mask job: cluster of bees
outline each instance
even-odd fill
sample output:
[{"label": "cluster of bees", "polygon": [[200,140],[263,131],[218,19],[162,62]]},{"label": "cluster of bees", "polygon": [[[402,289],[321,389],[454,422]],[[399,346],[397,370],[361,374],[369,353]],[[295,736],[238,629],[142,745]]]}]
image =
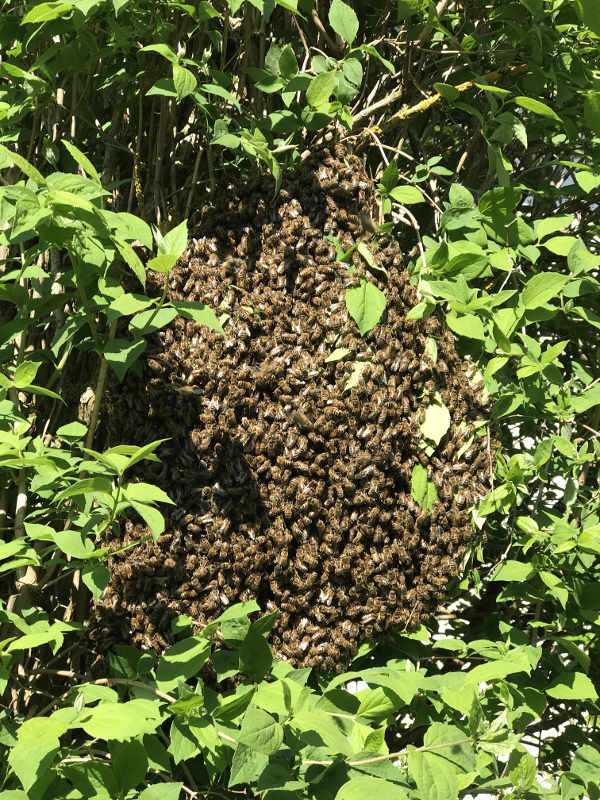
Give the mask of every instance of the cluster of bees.
[{"label": "cluster of bees", "polygon": [[[224,337],[189,319],[179,317],[150,342],[142,377],[129,377],[126,390],[114,396],[108,428],[114,427],[114,440],[141,443],[169,437],[159,452],[161,463],[143,465],[143,478],[161,486],[175,502],[165,534],[155,544],[149,540],[111,559],[112,580],[98,605],[95,635],[108,644],[124,637],[140,646],[161,650],[171,642],[170,622],[178,614],[188,614],[200,628],[235,602],[256,599],[264,611],[280,611],[271,637],[274,653],[297,666],[343,669],[364,640],[394,628],[410,628],[436,609],[450,579],[458,575],[472,529],[468,510],[475,496],[488,490],[488,456],[476,437],[466,452],[459,452],[484,410],[480,393],[471,387],[465,365],[454,350],[453,337],[435,317],[411,322],[406,315],[418,299],[405,271],[398,246],[390,236],[371,246],[378,270],[370,271],[355,252],[353,264],[340,263],[329,233],[347,250],[362,235],[360,217],[373,201],[373,191],[360,160],[332,142],[306,160],[274,199],[270,179],[225,183],[201,212],[196,237],[168,278],[169,299],[207,303],[224,321]],[[380,323],[362,338],[346,308],[344,291],[365,276],[385,293],[388,307]],[[419,444],[424,410],[437,391],[452,415],[450,430],[431,456]],[[411,474],[416,463],[422,463],[440,498],[429,512],[422,510],[411,496]],[[142,524],[131,521],[115,549],[149,534]],[[355,361],[365,362],[358,385],[346,388]],[[437,361],[425,353],[428,336],[437,341]],[[327,356],[340,347],[349,351],[346,359],[326,361]]]}]

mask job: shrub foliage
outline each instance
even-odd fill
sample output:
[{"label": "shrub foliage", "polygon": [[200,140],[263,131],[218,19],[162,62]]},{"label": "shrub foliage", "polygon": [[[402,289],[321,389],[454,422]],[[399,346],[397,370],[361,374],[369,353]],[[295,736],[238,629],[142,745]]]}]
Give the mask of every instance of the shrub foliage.
[{"label": "shrub foliage", "polygon": [[[435,800],[480,795],[576,799],[598,797],[600,742],[597,735],[600,529],[598,470],[600,415],[598,200],[600,181],[600,11],[595,0],[399,0],[393,3],[283,1],[66,0],[2,5],[0,12],[0,309],[0,587],[0,799],[251,797],[354,800],[376,790],[386,797]],[[276,618],[262,615],[254,598],[232,606],[199,631],[185,615],[172,620],[173,644],[162,655],[120,644],[106,662],[87,652],[90,608],[109,584],[107,537],[134,550],[140,543],[123,539],[126,518],[141,518],[155,540],[165,533],[164,510],[177,499],[140,475],[154,475],[164,441],[100,445],[103,402],[140,364],[150,338],[180,317],[227,335],[222,309],[168,295],[169,278],[203,214],[233,172],[240,183],[269,175],[274,197],[290,173],[333,134],[363,162],[378,195],[353,243],[331,242],[341,266],[355,259],[372,289],[351,286],[344,299],[359,337],[375,336],[388,300],[385,281],[373,282],[370,243],[385,233],[398,243],[416,295],[410,320],[438,320],[482,378],[490,400],[490,421],[476,447],[486,454],[490,491],[471,507],[474,540],[435,620],[363,642],[345,674],[294,667],[273,657],[268,639]],[[411,473],[411,497],[427,511],[434,501],[427,475]],[[430,416],[429,432],[445,418],[442,409]]]}]

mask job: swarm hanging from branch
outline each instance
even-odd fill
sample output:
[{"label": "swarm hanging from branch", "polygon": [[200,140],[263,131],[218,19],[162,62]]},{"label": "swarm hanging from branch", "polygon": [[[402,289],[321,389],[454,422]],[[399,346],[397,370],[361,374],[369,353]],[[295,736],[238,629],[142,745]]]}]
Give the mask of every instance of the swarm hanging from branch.
[{"label": "swarm hanging from branch", "polygon": [[[224,184],[201,214],[196,237],[168,279],[170,299],[203,302],[227,316],[224,337],[181,317],[154,337],[141,378],[129,377],[125,391],[113,395],[108,424],[117,440],[143,442],[170,436],[160,452],[161,464],[145,467],[145,477],[163,487],[175,502],[166,534],[111,559],[112,580],[96,610],[95,635],[108,644],[121,636],[149,648],[163,649],[171,640],[170,621],[179,613],[189,614],[200,626],[219,615],[228,605],[256,597],[262,609],[280,611],[271,636],[275,652],[295,665],[343,668],[362,641],[396,627],[412,627],[434,610],[446,591],[448,580],[458,575],[472,529],[468,510],[475,496],[487,490],[489,457],[474,429],[484,410],[481,394],[470,386],[466,365],[456,354],[452,335],[434,318],[412,321],[406,315],[417,301],[396,242],[389,236],[371,248],[377,269],[369,271],[357,252],[351,265],[336,260],[336,247],[324,237],[334,235],[346,250],[361,236],[360,215],[374,203],[372,189],[359,159],[331,143],[307,159],[273,199],[272,180]],[[379,323],[362,337],[346,306],[344,292],[366,280],[386,294],[387,307]],[[446,433],[438,444],[425,442],[422,425],[432,405],[449,411]],[[414,498],[411,490],[417,466],[434,499]],[[144,526],[128,524],[125,544],[148,533]]]}]

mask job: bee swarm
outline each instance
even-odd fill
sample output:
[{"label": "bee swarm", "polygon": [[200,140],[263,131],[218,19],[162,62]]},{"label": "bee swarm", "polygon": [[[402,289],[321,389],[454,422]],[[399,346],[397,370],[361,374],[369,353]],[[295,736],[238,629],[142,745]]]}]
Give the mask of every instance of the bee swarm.
[{"label": "bee swarm", "polygon": [[[444,596],[448,580],[457,576],[472,530],[468,509],[475,496],[487,492],[489,456],[478,440],[458,459],[459,451],[484,409],[480,394],[471,387],[451,334],[434,318],[410,322],[405,315],[417,302],[395,240],[385,237],[373,251],[375,261],[389,273],[368,273],[356,253],[352,275],[324,236],[331,232],[348,248],[361,236],[360,213],[372,203],[373,192],[360,160],[335,143],[310,156],[273,199],[273,182],[267,178],[236,185],[226,183],[202,212],[195,240],[169,276],[169,299],[201,302],[228,316],[224,336],[180,316],[149,341],[142,378],[129,375],[125,389],[114,393],[106,425],[114,442],[144,442],[171,437],[159,450],[161,463],[144,462],[142,478],[160,485],[177,504],[167,514],[167,533],[111,558],[111,583],[96,607],[96,637],[109,644],[124,636],[135,644],[161,650],[171,643],[170,622],[177,614],[189,614],[200,626],[219,615],[229,604],[256,598],[263,611],[279,610],[271,641],[276,654],[297,666],[343,669],[362,641],[395,627],[412,627],[434,610]],[[388,307],[380,323],[363,338],[346,310],[344,289],[357,285],[363,275],[385,292]],[[424,410],[437,390],[451,414],[450,430],[430,458],[418,447]],[[440,496],[430,513],[420,509],[410,493],[412,469],[420,461]],[[145,527],[128,522],[124,541],[112,542],[115,549],[149,533]],[[365,364],[357,387],[345,390],[355,360]],[[439,355],[435,363],[424,352],[427,337],[435,338]],[[351,351],[345,361],[324,362],[337,347]]]}]

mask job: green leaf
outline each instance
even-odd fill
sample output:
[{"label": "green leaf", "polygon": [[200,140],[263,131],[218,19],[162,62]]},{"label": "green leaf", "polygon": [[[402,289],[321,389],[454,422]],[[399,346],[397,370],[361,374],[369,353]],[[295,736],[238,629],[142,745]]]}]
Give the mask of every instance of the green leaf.
[{"label": "green leaf", "polygon": [[527,752],[519,753],[519,760],[516,766],[510,770],[509,777],[517,789],[523,792],[527,791],[534,784],[537,771],[536,761],[531,754]]},{"label": "green leaf", "polygon": [[330,97],[334,90],[336,79],[336,71],[331,71],[320,74],[313,78],[306,92],[306,99],[310,106],[314,108],[318,108],[328,103]]},{"label": "green leaf", "polygon": [[583,10],[583,22],[595,33],[600,37],[600,14],[596,0],[580,0]]},{"label": "green leaf", "polygon": [[425,800],[455,800],[458,796],[458,777],[455,769],[443,756],[443,749],[439,754],[435,752],[421,752],[409,748],[407,761],[409,774],[416,783],[419,797]]},{"label": "green leaf", "polygon": [[79,495],[86,494],[93,496],[99,496],[111,502],[113,498],[113,484],[109,479],[101,477],[96,478],[90,478],[82,479],[76,482],[71,486],[58,493],[55,497],[55,502],[60,503],[65,499]]},{"label": "green leaf", "polygon": [[521,107],[539,115],[541,115],[561,122],[561,119],[554,110],[544,103],[536,99],[523,96],[518,96],[514,98],[514,102]]},{"label": "green leaf", "polygon": [[600,185],[600,175],[586,171],[580,171],[575,174],[575,179],[582,190],[588,193],[594,190],[598,186]]},{"label": "green leaf", "polygon": [[447,102],[451,103],[460,97],[460,92],[453,85],[440,82],[434,82],[433,87]]},{"label": "green leaf", "polygon": [[551,272],[538,274],[528,280],[521,294],[521,301],[525,310],[535,309],[538,308],[557,296],[566,283],[570,280],[570,276],[567,276]]},{"label": "green leaf", "polygon": [[74,558],[87,559],[94,553],[95,549],[94,544],[90,538],[83,535],[80,531],[74,530],[66,530],[52,533],[56,545],[61,551]]},{"label": "green leaf", "polygon": [[600,784],[600,751],[589,745],[584,745],[575,752],[570,771],[582,779],[586,783]]},{"label": "green leaf", "polygon": [[574,215],[569,214],[567,215],[562,215],[536,220],[534,224],[534,229],[539,241],[549,235],[563,229],[568,229],[574,220]]},{"label": "green leaf", "polygon": [[269,760],[267,756],[252,749],[243,744],[238,744],[234,753],[231,765],[231,770],[228,785],[230,788],[237,785],[250,783],[258,779],[267,766]]},{"label": "green leaf", "polygon": [[166,651],[159,662],[157,670],[157,684],[162,691],[167,692],[176,687],[178,683],[196,675],[200,670],[209,657],[211,648],[210,642],[200,636],[192,636],[178,642]]},{"label": "green leaf", "polygon": [[250,706],[244,716],[240,732],[237,738],[240,742],[254,751],[270,756],[279,750],[283,741],[283,727],[270,714],[258,707]]},{"label": "green leaf", "polygon": [[62,138],[62,143],[74,159],[91,178],[100,185],[100,176],[92,163],[84,153],[72,143]]},{"label": "green leaf", "polygon": [[75,421],[64,425],[57,429],[56,434],[58,437],[67,441],[72,442],[83,439],[87,433],[87,428],[82,422]]},{"label": "green leaf", "polygon": [[14,771],[21,782],[26,792],[35,784],[52,765],[59,751],[59,737],[66,731],[66,725],[56,720],[46,717],[34,717],[21,725],[17,733],[18,741],[8,755],[8,763]]},{"label": "green leaf", "polygon": [[528,563],[524,563],[509,559],[499,564],[490,579],[493,581],[507,581],[522,582],[528,580],[534,573],[533,567]]},{"label": "green leaf", "polygon": [[420,428],[422,434],[426,438],[434,442],[437,446],[449,429],[451,420],[449,411],[444,404],[432,403],[425,409],[425,418]]},{"label": "green leaf", "polygon": [[130,500],[131,505],[144,520],[151,530],[154,541],[157,541],[159,537],[165,531],[165,522],[162,513],[152,505],[150,505],[136,501]]},{"label": "green leaf", "polygon": [[219,333],[224,334],[224,330],[215,313],[211,308],[199,302],[187,302],[173,301],[172,305],[178,312],[182,316],[200,323]]},{"label": "green leaf", "polygon": [[595,384],[578,396],[571,397],[571,404],[576,413],[582,413],[596,405],[600,404],[600,385]]},{"label": "green leaf", "polygon": [[398,186],[390,190],[389,194],[398,203],[405,205],[420,203],[426,201],[421,191],[417,187],[408,185],[406,186]]},{"label": "green leaf", "polygon": [[193,757],[198,754],[199,750],[198,743],[190,731],[189,726],[182,718],[176,717],[171,724],[170,733],[170,743],[168,749],[174,760],[175,764],[179,763]]},{"label": "green leaf", "polygon": [[121,382],[122,381],[130,367],[136,362],[141,354],[146,350],[147,344],[145,340],[136,341],[132,342],[128,340],[116,339],[108,341],[105,345],[103,353],[104,357]]},{"label": "green leaf", "polygon": [[153,733],[162,721],[162,716],[158,702],[139,698],[130,701],[117,703],[104,702],[91,709],[86,709],[78,720],[78,727],[82,727],[88,734],[94,738],[109,740],[125,741],[147,733]]},{"label": "green leaf", "polygon": [[174,62],[173,67],[173,80],[178,100],[180,101],[194,92],[197,86],[197,80],[191,71]]},{"label": "green leaf", "polygon": [[22,362],[16,369],[13,378],[13,382],[16,388],[21,389],[31,384],[35,378],[42,362]]},{"label": "green leaf", "polygon": [[162,782],[146,787],[139,795],[138,800],[176,800],[180,799],[183,782]]},{"label": "green leaf", "polygon": [[345,298],[346,306],[350,315],[356,322],[362,337],[376,326],[381,319],[386,307],[386,299],[384,293],[376,286],[365,278],[361,278],[360,286],[347,289]]},{"label": "green leaf", "polygon": [[98,599],[110,581],[110,571],[103,565],[93,565],[87,564],[82,571],[82,580],[91,592],[95,599]]},{"label": "green leaf", "polygon": [[333,0],[329,12],[329,21],[331,26],[336,33],[341,36],[343,40],[349,44],[353,43],[356,37],[359,26],[359,22],[356,14],[353,9],[341,0]]},{"label": "green leaf", "polygon": [[584,109],[584,120],[586,125],[593,130],[596,134],[600,135],[600,91],[588,91],[585,96]]},{"label": "green leaf", "polygon": [[340,347],[342,348],[337,348],[328,356],[324,359],[324,363],[331,363],[336,362],[342,360],[351,354],[352,350],[346,347]]},{"label": "green leaf", "polygon": [[124,293],[112,301],[108,306],[109,310],[119,316],[135,314],[147,308],[155,302],[151,299],[144,295]]},{"label": "green leaf", "polygon": [[427,471],[420,463],[413,467],[411,483],[411,494],[413,498],[422,509],[430,510],[438,499],[437,492],[435,485],[427,480]]},{"label": "green leaf", "polygon": [[127,483],[123,488],[127,497],[137,501],[151,504],[160,502],[174,505],[174,503],[164,491],[157,486],[143,482]]},{"label": "green leaf", "polygon": [[446,321],[449,327],[458,335],[473,339],[481,340],[485,340],[486,336],[484,327],[480,318],[472,314],[463,314],[459,316],[455,312],[451,312],[446,315]]},{"label": "green leaf", "polygon": [[[45,186],[46,182],[41,173],[24,158],[18,154],[7,149],[4,145],[0,144],[0,156],[4,157],[5,161],[12,163],[20,168],[23,173],[41,187]],[[35,8],[31,10],[35,12]],[[40,6],[35,7],[40,8]]]},{"label": "green leaf", "polygon": [[110,741],[108,747],[111,759],[111,765],[120,788],[124,796],[130,790],[136,788],[144,779],[148,765],[144,747],[141,742],[133,740],[125,742]]},{"label": "green leaf", "polygon": [[145,271],[144,266],[136,253],[128,242],[124,241],[117,237],[114,237],[113,240],[116,247],[124,262],[128,265],[143,287],[145,287],[146,274]]},{"label": "green leaf", "polygon": [[178,63],[178,57],[168,45],[163,43],[155,43],[141,48],[139,52],[157,52],[169,61],[174,64]]},{"label": "green leaf", "polygon": [[551,697],[562,700],[596,700],[598,696],[594,685],[586,674],[578,672],[567,672],[565,671],[556,677],[550,684],[545,692]]},{"label": "green leaf", "polygon": [[[409,796],[406,790],[397,784],[377,777],[365,775],[356,775],[341,786],[335,796],[335,800],[366,800],[366,798],[381,798],[381,800],[406,800]],[[428,800],[424,795],[423,800]]]}]

